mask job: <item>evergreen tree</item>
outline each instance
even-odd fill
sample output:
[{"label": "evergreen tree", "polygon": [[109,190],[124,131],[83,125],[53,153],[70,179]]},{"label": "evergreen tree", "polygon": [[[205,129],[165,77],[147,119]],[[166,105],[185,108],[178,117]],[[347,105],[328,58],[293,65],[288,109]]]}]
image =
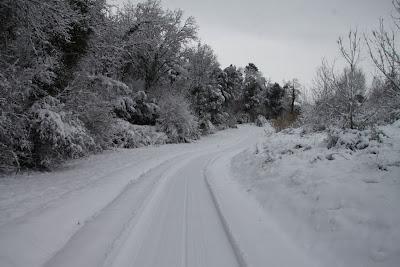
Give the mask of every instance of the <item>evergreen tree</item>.
[{"label": "evergreen tree", "polygon": [[250,116],[250,120],[254,121],[259,113],[261,113],[262,103],[263,105],[262,96],[264,91],[266,87],[266,80],[258,70],[258,69],[253,63],[249,63],[245,69],[245,77],[244,82],[243,97],[244,109]]}]

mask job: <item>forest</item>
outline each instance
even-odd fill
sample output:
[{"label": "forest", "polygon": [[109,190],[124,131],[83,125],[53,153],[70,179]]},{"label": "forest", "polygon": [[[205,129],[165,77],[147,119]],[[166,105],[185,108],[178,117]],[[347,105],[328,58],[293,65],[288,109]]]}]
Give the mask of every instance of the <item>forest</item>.
[{"label": "forest", "polygon": [[[323,60],[315,75],[310,97],[305,97],[302,85],[294,78],[280,84],[268,79],[252,61],[246,66],[221,66],[213,49],[199,39],[195,18],[186,16],[182,10],[167,10],[159,0],[148,0],[135,5],[129,4],[118,10],[103,0],[1,0],[0,5],[0,172],[6,173],[29,169],[50,170],[64,161],[115,148],[130,148],[168,143],[190,142],[215,131],[245,123],[264,124],[268,119],[278,131],[291,126],[302,125],[309,131],[328,131],[332,127],[361,130],[396,121],[400,118],[400,50],[396,38],[400,30],[400,19],[394,15],[392,28],[377,19],[377,28],[365,33],[353,29],[338,38],[338,52],[347,65],[338,69],[333,63]],[[375,65],[378,74],[370,85],[360,63],[361,52],[368,54],[368,59]],[[400,16],[400,0],[394,0],[393,11]]]}]

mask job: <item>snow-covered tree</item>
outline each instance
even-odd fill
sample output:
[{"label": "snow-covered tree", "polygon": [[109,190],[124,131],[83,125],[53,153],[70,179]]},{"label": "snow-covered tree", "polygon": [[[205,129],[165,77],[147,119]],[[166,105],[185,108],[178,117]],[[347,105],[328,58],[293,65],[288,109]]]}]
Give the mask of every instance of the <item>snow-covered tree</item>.
[{"label": "snow-covered tree", "polygon": [[298,79],[295,78],[290,81],[285,82],[283,89],[285,90],[286,100],[286,110],[292,114],[294,114],[296,110],[295,109],[295,105],[299,100],[300,92],[300,88],[301,86],[298,80]]},{"label": "snow-covered tree", "polygon": [[361,49],[361,38],[357,31],[350,31],[348,35],[347,45],[345,44],[343,39],[340,37],[338,41],[340,51],[348,66],[344,69],[343,73],[338,82],[336,94],[340,103],[345,105],[344,109],[342,113],[346,118],[346,125],[352,129],[356,126],[354,121],[359,105],[362,101],[364,96],[366,87],[365,82],[365,78],[363,72],[359,69],[358,64],[360,59]]},{"label": "snow-covered tree", "polygon": [[223,74],[213,50],[207,45],[203,45],[199,43],[196,47],[193,47],[186,50],[185,55],[187,59],[187,63],[185,64],[188,89],[193,108],[196,114],[201,120],[210,121],[214,124],[218,125],[223,123],[227,116],[223,110],[223,106],[226,100],[223,89],[223,86],[219,83],[219,79]]},{"label": "snow-covered tree", "polygon": [[243,75],[242,71],[235,66],[231,65],[224,69],[219,78],[218,82],[222,85],[223,91],[224,96],[226,100],[225,103],[225,107],[229,113],[237,113],[240,109],[240,101],[242,97],[243,91]]},{"label": "snow-covered tree", "polygon": [[190,42],[196,39],[197,27],[194,18],[190,17],[185,19],[181,10],[170,11],[162,9],[160,1],[156,0],[148,0],[134,7],[128,7],[120,15],[121,23],[125,24],[126,30],[124,37],[125,41],[124,49],[125,55],[123,65],[123,78],[126,79],[133,75],[144,81],[144,88],[147,92],[163,78],[167,77],[169,72],[180,62],[182,52],[184,47]]},{"label": "snow-covered tree", "polygon": [[265,91],[264,96],[263,103],[265,107],[266,111],[266,115],[270,118],[276,118],[282,114],[284,110],[284,101],[285,91],[278,83],[274,83],[274,84],[269,85]]},{"label": "snow-covered tree", "polygon": [[393,17],[394,26],[391,30],[386,24],[386,27],[382,18],[377,30],[373,30],[370,36],[365,35],[365,39],[367,44],[369,54],[372,61],[381,75],[381,77],[376,77],[372,89],[368,105],[372,108],[369,109],[369,121],[392,121],[400,118],[400,49],[398,39],[398,35],[400,31],[400,20],[398,16],[400,13],[400,1],[396,0],[393,3],[397,15]]},{"label": "snow-covered tree", "polygon": [[263,95],[266,91],[266,85],[267,81],[266,80],[259,71],[257,67],[253,63],[249,63],[245,68],[244,74],[245,74],[244,82],[243,95],[244,111],[250,115],[250,119],[253,121],[255,120],[258,114],[262,113],[260,109],[264,103],[263,99]]}]

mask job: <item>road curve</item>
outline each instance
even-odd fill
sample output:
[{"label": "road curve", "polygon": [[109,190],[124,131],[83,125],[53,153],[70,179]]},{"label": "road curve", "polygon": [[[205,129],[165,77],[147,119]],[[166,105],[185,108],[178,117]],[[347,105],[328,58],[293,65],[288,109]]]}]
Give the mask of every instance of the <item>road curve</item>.
[{"label": "road curve", "polygon": [[61,249],[48,258],[44,266],[51,267],[78,266],[86,267],[97,266],[119,267],[132,266],[160,267],[199,266],[240,266],[241,262],[234,250],[221,219],[204,176],[204,172],[212,159],[234,149],[245,148],[254,143],[256,137],[260,136],[260,131],[254,131],[244,135],[233,136],[225,142],[215,144],[206,148],[180,154],[156,166],[129,185],[111,202],[80,228]]},{"label": "road curve", "polygon": [[204,179],[203,172],[210,158],[208,154],[191,159],[183,166],[175,170],[173,174],[167,177],[164,184],[160,185],[161,189],[147,208],[123,245],[109,265],[114,266],[146,266],[150,267],[163,266],[167,267],[192,266],[212,266],[239,266],[236,257]]}]

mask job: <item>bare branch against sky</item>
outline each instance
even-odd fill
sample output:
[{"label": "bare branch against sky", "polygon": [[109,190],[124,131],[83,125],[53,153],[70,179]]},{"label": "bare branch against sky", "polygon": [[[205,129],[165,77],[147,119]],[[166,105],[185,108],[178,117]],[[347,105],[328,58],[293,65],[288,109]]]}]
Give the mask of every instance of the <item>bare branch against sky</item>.
[{"label": "bare branch against sky", "polygon": [[[183,9],[186,15],[195,17],[200,27],[199,33],[202,41],[213,47],[223,67],[232,63],[239,66],[244,66],[249,62],[253,62],[261,69],[265,76],[277,81],[298,77],[302,83],[309,84],[313,78],[316,68],[321,62],[322,57],[332,60],[338,59],[339,51],[336,42],[339,36],[347,33],[350,28],[356,28],[361,32],[369,32],[378,26],[381,17],[388,21],[394,9],[391,0],[336,0],[332,1],[318,0],[292,0],[288,1],[274,0],[201,0],[163,0],[163,5],[170,9]],[[362,65],[368,74],[374,71],[366,59]],[[119,5],[127,0],[108,0]],[[138,0],[129,0],[135,4]]]}]

